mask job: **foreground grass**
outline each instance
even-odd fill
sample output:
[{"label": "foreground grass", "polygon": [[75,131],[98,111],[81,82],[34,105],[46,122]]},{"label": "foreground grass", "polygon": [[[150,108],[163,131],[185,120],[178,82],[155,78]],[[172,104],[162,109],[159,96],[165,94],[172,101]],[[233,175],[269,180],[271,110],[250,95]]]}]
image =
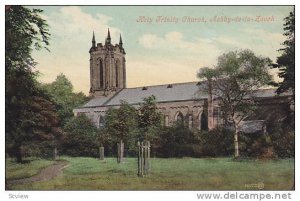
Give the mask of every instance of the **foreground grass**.
[{"label": "foreground grass", "polygon": [[26,158],[27,163],[21,164],[16,162],[14,159],[9,158],[7,159],[6,160],[6,179],[20,179],[30,177],[39,173],[41,169],[42,169],[52,164],[54,162],[52,161],[43,159],[35,158]]},{"label": "foreground grass", "polygon": [[69,166],[64,170],[63,174],[50,181],[37,182],[29,184],[17,185],[10,187],[16,190],[259,190],[256,188],[248,188],[244,185],[251,184],[264,183],[264,190],[290,190],[294,182],[294,159],[274,160],[258,161],[254,160],[240,161],[235,161],[230,158],[222,158],[198,159],[194,158],[174,159],[151,159],[151,173],[147,176],[143,178],[137,177],[137,159],[133,158],[127,158],[125,162],[118,165],[115,158],[108,158],[103,161],[92,158],[80,158],[63,157],[61,158],[70,162]]}]

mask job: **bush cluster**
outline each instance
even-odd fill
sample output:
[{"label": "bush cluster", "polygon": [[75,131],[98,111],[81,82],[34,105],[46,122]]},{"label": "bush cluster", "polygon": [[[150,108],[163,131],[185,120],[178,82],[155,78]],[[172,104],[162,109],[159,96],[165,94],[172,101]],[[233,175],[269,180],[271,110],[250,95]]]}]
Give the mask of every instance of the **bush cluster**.
[{"label": "bush cluster", "polygon": [[[227,129],[219,128],[209,131],[191,130],[182,124],[175,124],[174,126],[157,128],[152,131],[151,146],[151,157],[214,157],[233,156],[234,151],[233,132]],[[116,139],[107,140],[103,145],[99,142],[99,135],[105,135],[105,129],[100,130],[95,127],[86,116],[83,115],[72,119],[65,125],[65,137],[61,145],[60,153],[72,156],[81,156],[98,157],[99,153],[99,146],[105,146],[105,156],[116,156],[117,152]],[[294,134],[293,129],[282,129],[278,128],[277,131],[270,134],[255,133],[249,134],[239,133],[241,157],[267,158],[282,157],[294,157]],[[137,157],[137,142],[141,137],[138,130],[134,130],[135,134],[130,135],[132,138],[125,145],[124,156]]]}]

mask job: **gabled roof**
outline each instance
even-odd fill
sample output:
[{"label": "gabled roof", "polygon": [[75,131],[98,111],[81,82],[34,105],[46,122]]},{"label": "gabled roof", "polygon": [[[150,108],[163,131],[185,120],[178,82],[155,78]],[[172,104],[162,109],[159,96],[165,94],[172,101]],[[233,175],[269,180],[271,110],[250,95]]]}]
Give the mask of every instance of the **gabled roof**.
[{"label": "gabled roof", "polygon": [[198,82],[190,82],[188,83],[180,83],[175,84],[151,86],[132,88],[128,88],[124,89],[117,94],[106,104],[107,106],[116,105],[120,104],[120,100],[124,100],[130,104],[137,104],[143,102],[143,99],[153,95],[156,97],[156,102],[160,102],[181,101],[207,98],[207,93],[203,92],[204,93],[198,93],[199,89],[197,85]]},{"label": "gabled roof", "polygon": [[[189,82],[185,83],[180,83],[160,85],[142,87],[130,88],[126,88],[121,90],[110,98],[106,97],[96,97],[92,99],[80,108],[110,106],[120,105],[123,100],[130,104],[138,104],[144,101],[142,100],[152,95],[156,96],[156,102],[168,102],[183,101],[192,100],[207,99],[209,94],[204,90],[205,84],[204,82]],[[264,98],[268,97],[272,97],[276,96],[275,89],[263,89],[256,92],[254,96]]]}]

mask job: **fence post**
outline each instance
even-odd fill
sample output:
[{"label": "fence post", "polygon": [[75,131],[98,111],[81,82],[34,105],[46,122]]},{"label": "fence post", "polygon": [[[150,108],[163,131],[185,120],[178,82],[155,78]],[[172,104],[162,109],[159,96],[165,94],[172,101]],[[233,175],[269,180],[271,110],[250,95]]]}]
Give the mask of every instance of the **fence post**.
[{"label": "fence post", "polygon": [[146,165],[147,163],[146,169],[147,175],[150,169],[150,141],[147,141],[146,144],[147,155],[146,156]]},{"label": "fence post", "polygon": [[139,141],[138,142],[138,176],[141,176],[141,157],[140,159],[141,151],[141,145]]},{"label": "fence post", "polygon": [[121,141],[120,154],[120,162],[123,162],[124,158],[124,144],[122,140]]},{"label": "fence post", "polygon": [[148,172],[147,169],[148,171],[148,158],[147,157],[148,155],[147,142],[145,142],[144,147],[144,171],[147,176]]},{"label": "fence post", "polygon": [[116,155],[118,155],[117,158],[117,162],[119,163],[123,162],[124,147],[124,144],[122,140],[121,141],[120,143],[117,143],[118,154]]},{"label": "fence post", "polygon": [[117,163],[120,163],[120,143],[117,143]]},{"label": "fence post", "polygon": [[99,158],[100,160],[104,160],[104,147],[99,147],[99,153],[100,157]]},{"label": "fence post", "polygon": [[58,152],[56,147],[55,146],[53,153],[53,159],[56,160],[57,160],[58,156]]},{"label": "fence post", "polygon": [[149,163],[150,155],[150,141],[145,141],[147,142],[142,141],[137,143],[138,145],[138,175],[139,177],[143,177],[143,176],[148,174],[150,169],[150,161]]}]

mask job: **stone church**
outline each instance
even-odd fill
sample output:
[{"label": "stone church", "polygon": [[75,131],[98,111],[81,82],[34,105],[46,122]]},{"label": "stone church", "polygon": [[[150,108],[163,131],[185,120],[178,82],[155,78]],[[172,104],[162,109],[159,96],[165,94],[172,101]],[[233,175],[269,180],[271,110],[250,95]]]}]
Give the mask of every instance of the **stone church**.
[{"label": "stone church", "polygon": [[[145,86],[130,88],[126,88],[126,61],[125,57],[126,53],[123,44],[121,34],[118,44],[111,44],[111,38],[109,30],[104,44],[96,42],[94,32],[92,39],[92,45],[89,51],[90,55],[90,89],[89,93],[92,98],[87,103],[80,107],[74,109],[75,116],[84,114],[90,118],[95,125],[99,128],[105,126],[105,113],[111,107],[120,107],[122,100],[137,108],[144,98],[155,95],[157,103],[157,109],[163,114],[165,126],[170,126],[177,121],[183,121],[190,128],[202,130],[210,130],[223,124],[220,108],[218,106],[218,101],[208,97],[208,95],[203,89],[200,82],[175,83],[162,85]],[[261,108],[261,114],[256,115],[248,129],[253,130],[262,130],[266,122],[281,120],[287,117],[290,107],[291,96],[288,94],[277,96],[274,89],[264,89],[257,92],[256,96],[259,102]]]}]

